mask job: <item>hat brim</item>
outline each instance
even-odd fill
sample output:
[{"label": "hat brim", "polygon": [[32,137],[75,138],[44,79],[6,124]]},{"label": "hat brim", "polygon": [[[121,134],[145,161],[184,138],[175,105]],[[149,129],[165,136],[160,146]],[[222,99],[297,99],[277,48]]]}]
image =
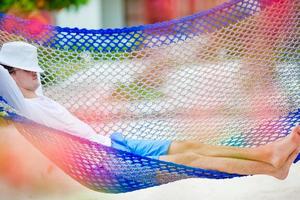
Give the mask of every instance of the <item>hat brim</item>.
[{"label": "hat brim", "polygon": [[44,71],[41,67],[40,69],[40,66],[30,67],[24,67],[14,66],[8,63],[6,63],[2,61],[0,61],[0,65],[3,64],[1,65],[5,65],[9,67],[20,69],[28,71],[40,73],[44,73]]}]

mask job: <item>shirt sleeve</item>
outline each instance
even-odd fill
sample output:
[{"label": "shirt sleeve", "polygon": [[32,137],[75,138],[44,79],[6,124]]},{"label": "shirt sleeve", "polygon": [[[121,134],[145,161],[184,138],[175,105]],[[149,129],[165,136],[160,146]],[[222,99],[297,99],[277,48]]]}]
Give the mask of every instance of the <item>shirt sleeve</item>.
[{"label": "shirt sleeve", "polygon": [[0,96],[2,96],[9,104],[11,106],[23,114],[25,114],[27,110],[27,109],[24,97],[17,85],[11,76],[8,72],[4,67],[0,65]]}]

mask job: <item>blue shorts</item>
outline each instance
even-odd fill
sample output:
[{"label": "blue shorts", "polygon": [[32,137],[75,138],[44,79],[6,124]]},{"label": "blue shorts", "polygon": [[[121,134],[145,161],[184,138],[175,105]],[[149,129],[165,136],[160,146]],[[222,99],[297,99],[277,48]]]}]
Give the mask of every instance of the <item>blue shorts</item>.
[{"label": "blue shorts", "polygon": [[117,132],[115,132],[110,136],[112,143],[112,147],[121,150],[135,154],[148,157],[155,159],[159,159],[159,156],[166,155],[168,152],[169,146],[170,148],[171,141],[167,140],[157,140],[159,141],[153,140],[140,140],[128,139],[124,138],[122,134]]}]

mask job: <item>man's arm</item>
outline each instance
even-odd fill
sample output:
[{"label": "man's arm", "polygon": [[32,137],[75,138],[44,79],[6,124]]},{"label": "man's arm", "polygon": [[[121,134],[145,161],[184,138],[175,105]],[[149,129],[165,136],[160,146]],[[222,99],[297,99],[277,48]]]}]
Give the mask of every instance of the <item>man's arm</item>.
[{"label": "man's arm", "polygon": [[9,104],[9,105],[13,107],[17,110],[22,113],[26,113],[26,106],[24,97],[17,85],[6,69],[2,66],[0,64],[0,96],[2,96]]}]

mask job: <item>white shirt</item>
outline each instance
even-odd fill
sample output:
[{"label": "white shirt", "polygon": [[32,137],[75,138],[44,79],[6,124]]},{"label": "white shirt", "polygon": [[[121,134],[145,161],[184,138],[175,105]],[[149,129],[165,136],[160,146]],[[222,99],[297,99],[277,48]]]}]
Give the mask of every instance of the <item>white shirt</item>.
[{"label": "white shirt", "polygon": [[111,146],[111,139],[102,135],[98,134],[88,125],[73,115],[65,108],[61,105],[53,100],[45,96],[38,94],[38,98],[25,98],[18,87],[15,82],[6,69],[5,69],[0,64],[0,96],[7,100],[9,104],[17,110],[24,116],[31,120],[43,125],[77,136],[100,143],[107,146]]}]

